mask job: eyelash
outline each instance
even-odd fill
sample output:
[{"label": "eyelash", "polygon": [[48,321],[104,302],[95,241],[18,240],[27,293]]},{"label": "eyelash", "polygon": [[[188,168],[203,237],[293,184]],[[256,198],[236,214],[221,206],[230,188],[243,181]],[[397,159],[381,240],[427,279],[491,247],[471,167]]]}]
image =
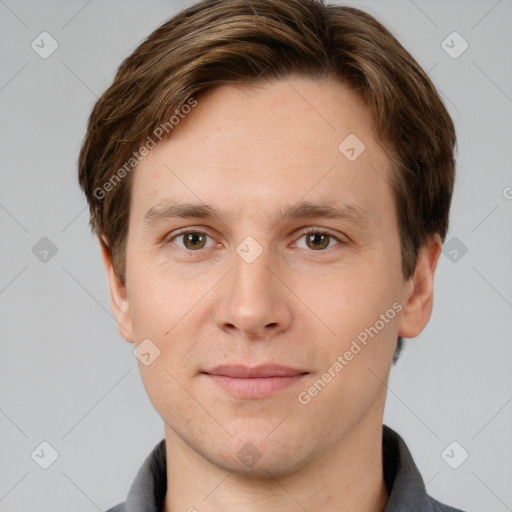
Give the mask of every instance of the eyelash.
[{"label": "eyelash", "polygon": [[[198,229],[186,228],[176,233],[171,237],[166,237],[164,240],[164,246],[170,243],[174,243],[172,241],[177,238],[189,234],[199,234],[208,236],[209,238],[213,238],[207,233]],[[307,235],[312,235],[316,234],[327,235],[330,239],[334,239],[337,243],[334,247],[338,245],[343,245],[347,243],[340,238],[328,232],[322,230],[318,228],[319,229],[312,229],[309,231],[302,232],[297,240]],[[178,249],[188,252],[192,253],[201,251],[201,249],[193,250],[188,249],[184,248],[178,246]],[[320,249],[317,251],[311,250],[311,252],[323,252],[329,249],[332,249],[332,247],[328,247],[324,249]]]}]

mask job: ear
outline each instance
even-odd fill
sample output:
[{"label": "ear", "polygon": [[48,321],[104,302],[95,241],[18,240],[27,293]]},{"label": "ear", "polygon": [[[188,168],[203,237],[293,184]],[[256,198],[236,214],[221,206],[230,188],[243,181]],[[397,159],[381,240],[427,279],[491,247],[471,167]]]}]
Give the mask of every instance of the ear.
[{"label": "ear", "polygon": [[126,287],[120,281],[116,273],[113,265],[111,253],[105,241],[100,239],[100,245],[103,262],[105,268],[109,290],[111,308],[116,319],[121,336],[130,343],[134,342],[128,298],[126,292]]},{"label": "ear", "polygon": [[441,252],[442,242],[440,237],[437,233],[431,239],[428,244],[420,248],[417,262],[414,274],[409,280],[410,291],[399,322],[399,336],[406,338],[414,338],[424,329],[430,319],[433,306],[433,296],[434,276],[438,261]]}]

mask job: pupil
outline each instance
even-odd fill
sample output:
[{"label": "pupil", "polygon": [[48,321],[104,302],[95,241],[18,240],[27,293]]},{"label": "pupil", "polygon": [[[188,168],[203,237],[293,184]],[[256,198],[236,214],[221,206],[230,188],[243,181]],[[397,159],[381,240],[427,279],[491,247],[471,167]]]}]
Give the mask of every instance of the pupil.
[{"label": "pupil", "polygon": [[187,235],[187,239],[190,243],[190,244],[195,246],[202,241],[202,235],[195,233],[191,233]]},{"label": "pupil", "polygon": [[[324,235],[319,233],[314,233],[309,236],[309,240],[314,246],[316,248],[320,247],[325,246],[325,240],[328,238]],[[319,237],[319,239],[316,238]]]}]

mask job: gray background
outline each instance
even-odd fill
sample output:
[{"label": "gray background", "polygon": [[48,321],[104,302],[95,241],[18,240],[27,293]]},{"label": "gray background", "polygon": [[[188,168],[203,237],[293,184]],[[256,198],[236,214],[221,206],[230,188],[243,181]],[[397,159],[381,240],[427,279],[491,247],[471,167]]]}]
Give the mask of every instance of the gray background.
[{"label": "gray background", "polygon": [[[121,339],[111,314],[105,279],[97,243],[88,229],[88,212],[76,178],[77,155],[92,105],[111,82],[118,65],[148,33],[191,1],[8,1],[0,1],[1,72],[0,79],[0,160],[1,184],[0,193],[1,256],[0,277],[1,338],[0,381],[0,511],[101,511],[123,500],[142,460],[163,436],[163,425],[144,392],[132,346]],[[398,366],[391,371],[385,421],[405,438],[421,471],[430,495],[471,512],[512,510],[512,372],[512,264],[512,160],[510,148],[512,141],[512,1],[377,1],[349,2],[374,14],[389,27],[431,76],[455,121],[459,140],[458,171],[448,240],[457,237],[441,257],[436,278],[435,307],[431,323],[419,337],[408,342]],[[48,59],[42,59],[30,46],[43,30],[49,32],[60,46]],[[45,440],[58,452],[58,459],[47,469],[42,469],[30,455]],[[469,48],[454,60],[440,44],[455,30],[469,43]],[[33,247],[43,237],[49,237],[58,251],[45,262]],[[449,455],[452,465],[460,463],[464,449],[470,457],[455,470],[441,454],[452,441],[459,443]],[[461,49],[461,40],[447,41],[453,52]]]}]

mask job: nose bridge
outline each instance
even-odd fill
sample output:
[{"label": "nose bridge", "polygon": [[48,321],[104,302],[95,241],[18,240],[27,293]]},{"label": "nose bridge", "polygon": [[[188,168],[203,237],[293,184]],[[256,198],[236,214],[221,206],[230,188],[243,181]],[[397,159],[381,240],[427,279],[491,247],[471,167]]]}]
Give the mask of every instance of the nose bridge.
[{"label": "nose bridge", "polygon": [[276,296],[275,283],[275,279],[271,270],[273,257],[267,244],[257,241],[252,237],[247,237],[244,241],[239,244],[236,249],[236,255],[234,255],[234,266],[232,278],[232,291],[238,302],[241,307],[246,307],[251,304],[256,308],[263,309],[263,305],[270,307]]},{"label": "nose bridge", "polygon": [[283,290],[278,289],[283,286],[274,275],[276,263],[268,244],[258,242],[253,237],[247,237],[237,246],[236,251],[233,255],[233,269],[223,287],[220,305],[217,309],[217,322],[220,328],[240,331],[244,334],[255,336],[264,336],[270,328],[276,331],[287,326],[291,317]]}]

